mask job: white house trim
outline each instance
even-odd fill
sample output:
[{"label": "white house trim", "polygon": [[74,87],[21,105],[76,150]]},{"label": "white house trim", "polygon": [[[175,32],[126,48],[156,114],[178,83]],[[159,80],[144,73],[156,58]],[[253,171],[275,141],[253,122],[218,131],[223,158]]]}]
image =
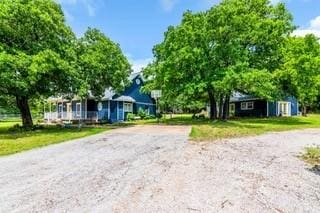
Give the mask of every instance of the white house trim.
[{"label": "white house trim", "polygon": [[85,119],[87,119],[87,113],[88,115],[87,111],[88,113],[87,106],[87,99],[85,99]]},{"label": "white house trim", "polygon": [[291,116],[291,102],[285,101],[279,101],[281,102],[277,102],[277,110],[278,108],[277,113],[277,114],[279,117],[282,109],[281,105],[286,104],[287,110],[286,108],[287,114],[281,116]]},{"label": "white house trim", "polygon": [[152,106],[156,106],[156,104],[153,104],[141,102],[135,102],[136,104],[140,104]]}]

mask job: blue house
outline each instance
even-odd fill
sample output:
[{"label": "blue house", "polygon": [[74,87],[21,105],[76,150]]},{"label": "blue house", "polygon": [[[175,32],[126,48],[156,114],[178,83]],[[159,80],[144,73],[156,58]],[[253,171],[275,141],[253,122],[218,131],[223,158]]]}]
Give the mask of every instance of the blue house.
[{"label": "blue house", "polygon": [[140,108],[145,111],[147,115],[156,115],[156,109],[155,100],[151,98],[150,94],[141,93],[140,89],[144,84],[144,80],[140,73],[130,76],[131,85],[125,89],[122,93],[118,94],[109,89],[106,89],[103,96],[100,100],[96,100],[96,98],[91,95],[86,99],[82,100],[76,97],[71,100],[67,100],[62,98],[49,98],[50,107],[50,111],[45,114],[45,119],[49,121],[58,121],[56,120],[65,121],[74,121],[79,120],[95,122],[103,121],[112,123],[117,122],[126,121],[128,113],[138,114],[137,113]]},{"label": "blue house", "polygon": [[286,117],[299,115],[299,107],[298,100],[293,97],[289,97],[283,100],[277,101],[268,101],[254,96],[237,93],[231,98],[229,108],[229,112],[231,117],[251,117],[249,116],[258,117],[263,117],[282,116]]}]

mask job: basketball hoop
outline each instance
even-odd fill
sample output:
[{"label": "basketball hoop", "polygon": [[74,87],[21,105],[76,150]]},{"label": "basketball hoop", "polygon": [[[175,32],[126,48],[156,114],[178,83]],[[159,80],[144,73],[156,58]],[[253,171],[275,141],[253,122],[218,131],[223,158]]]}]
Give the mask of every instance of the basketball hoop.
[{"label": "basketball hoop", "polygon": [[151,93],[151,97],[155,99],[159,99],[162,95],[162,91],[160,90],[152,90]]}]

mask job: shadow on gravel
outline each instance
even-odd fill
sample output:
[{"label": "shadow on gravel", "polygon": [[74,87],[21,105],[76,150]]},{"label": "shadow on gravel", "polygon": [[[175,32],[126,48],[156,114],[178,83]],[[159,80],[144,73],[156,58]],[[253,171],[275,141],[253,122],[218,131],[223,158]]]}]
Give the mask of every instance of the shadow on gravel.
[{"label": "shadow on gravel", "polygon": [[306,169],[309,171],[315,174],[320,176],[320,165],[315,165],[314,167]]}]

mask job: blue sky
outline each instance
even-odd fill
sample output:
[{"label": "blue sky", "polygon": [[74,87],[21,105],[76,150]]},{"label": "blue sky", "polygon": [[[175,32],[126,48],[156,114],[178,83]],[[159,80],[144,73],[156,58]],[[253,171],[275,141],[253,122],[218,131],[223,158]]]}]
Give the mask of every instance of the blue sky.
[{"label": "blue sky", "polygon": [[[88,27],[96,27],[102,31],[115,42],[119,43],[123,51],[133,65],[134,70],[137,71],[148,63],[152,58],[152,47],[156,44],[162,41],[164,33],[169,25],[175,25],[179,23],[183,12],[187,10],[198,11],[205,10],[220,1],[218,0],[56,0],[61,3],[69,24],[77,35],[81,36]],[[294,16],[294,22],[300,28],[293,33],[296,35],[303,35],[310,32],[320,36],[320,0],[282,0],[287,6]],[[281,0],[272,0],[273,4]]]}]

